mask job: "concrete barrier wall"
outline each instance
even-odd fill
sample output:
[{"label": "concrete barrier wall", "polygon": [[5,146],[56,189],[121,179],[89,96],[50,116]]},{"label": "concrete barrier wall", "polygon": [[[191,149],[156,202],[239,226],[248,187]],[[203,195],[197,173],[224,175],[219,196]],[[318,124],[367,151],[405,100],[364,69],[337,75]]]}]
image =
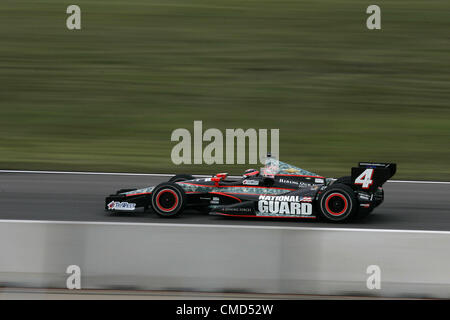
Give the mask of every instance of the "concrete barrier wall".
[{"label": "concrete barrier wall", "polygon": [[[437,297],[450,298],[450,233],[438,232],[381,231],[241,226],[185,225],[163,224],[81,223],[51,222],[15,222],[1,221],[0,226],[0,286],[12,286],[54,288],[65,288],[67,279],[66,268],[70,265],[78,265],[81,269],[83,289],[93,288],[102,289],[189,290],[231,292],[286,293],[340,295],[371,295],[391,297]],[[368,265],[378,265],[381,269],[381,289],[368,290],[366,286]]]}]

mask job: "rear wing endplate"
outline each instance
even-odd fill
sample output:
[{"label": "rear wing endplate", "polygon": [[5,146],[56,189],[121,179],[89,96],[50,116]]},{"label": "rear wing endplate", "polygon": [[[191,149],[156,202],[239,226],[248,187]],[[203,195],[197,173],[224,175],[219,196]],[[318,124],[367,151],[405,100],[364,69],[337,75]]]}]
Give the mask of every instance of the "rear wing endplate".
[{"label": "rear wing endplate", "polygon": [[362,190],[372,192],[382,185],[396,173],[396,163],[379,163],[363,162],[359,162],[358,167],[353,167],[351,171],[351,176],[352,182],[356,188]]}]

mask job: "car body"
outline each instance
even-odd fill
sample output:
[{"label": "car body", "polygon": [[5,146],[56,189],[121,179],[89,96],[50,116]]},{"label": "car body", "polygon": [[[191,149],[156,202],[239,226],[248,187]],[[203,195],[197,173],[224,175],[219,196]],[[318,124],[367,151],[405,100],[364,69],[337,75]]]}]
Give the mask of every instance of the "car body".
[{"label": "car body", "polygon": [[146,211],[156,212],[160,217],[175,217],[189,208],[220,216],[252,218],[304,218],[308,219],[323,218],[330,221],[346,221],[352,218],[366,215],[383,202],[384,196],[382,184],[395,174],[397,166],[393,163],[359,163],[358,167],[353,167],[351,175],[337,179],[327,178],[269,157],[261,171],[252,170],[240,177],[230,177],[225,172],[206,178],[198,178],[188,175],[176,175],[168,181],[155,186],[138,189],[122,189],[107,197],[105,201],[105,209],[112,212],[119,211],[132,212],[141,207]]}]

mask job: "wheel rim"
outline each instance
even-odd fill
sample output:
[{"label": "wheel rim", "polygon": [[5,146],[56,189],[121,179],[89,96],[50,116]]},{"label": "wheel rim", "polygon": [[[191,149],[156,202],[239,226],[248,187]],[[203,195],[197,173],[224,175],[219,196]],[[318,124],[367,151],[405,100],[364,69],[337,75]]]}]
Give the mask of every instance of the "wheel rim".
[{"label": "wheel rim", "polygon": [[325,205],[328,213],[334,216],[340,216],[345,213],[348,207],[348,202],[346,198],[346,197],[339,193],[331,193],[326,199]]},{"label": "wheel rim", "polygon": [[159,210],[160,210],[164,212],[170,212],[174,210],[177,206],[179,202],[179,198],[177,194],[177,193],[172,190],[168,189],[162,189],[158,194],[156,198],[156,204]]}]

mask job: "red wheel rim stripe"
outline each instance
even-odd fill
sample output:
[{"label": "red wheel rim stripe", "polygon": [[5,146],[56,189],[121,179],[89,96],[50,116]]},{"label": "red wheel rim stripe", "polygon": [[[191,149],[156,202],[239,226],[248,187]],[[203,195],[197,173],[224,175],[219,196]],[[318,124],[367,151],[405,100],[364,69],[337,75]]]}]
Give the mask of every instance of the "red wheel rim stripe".
[{"label": "red wheel rim stripe", "polygon": [[[178,196],[174,191],[167,189],[165,189],[158,193],[156,200],[156,203],[159,209],[165,212],[169,212],[171,211],[177,206],[178,202]],[[169,192],[173,194],[175,198],[176,202],[175,203],[172,207],[167,209],[161,206],[160,202],[159,204],[159,199],[161,195],[162,194],[166,192]]]},{"label": "red wheel rim stripe", "polygon": [[[342,214],[346,211],[348,207],[348,203],[347,200],[342,194],[338,193],[333,193],[329,195],[326,200],[326,208],[328,212],[329,213],[334,216],[338,216]],[[330,199],[335,196],[337,196],[344,200],[345,205],[344,209],[337,213],[332,212],[328,204]]]}]

